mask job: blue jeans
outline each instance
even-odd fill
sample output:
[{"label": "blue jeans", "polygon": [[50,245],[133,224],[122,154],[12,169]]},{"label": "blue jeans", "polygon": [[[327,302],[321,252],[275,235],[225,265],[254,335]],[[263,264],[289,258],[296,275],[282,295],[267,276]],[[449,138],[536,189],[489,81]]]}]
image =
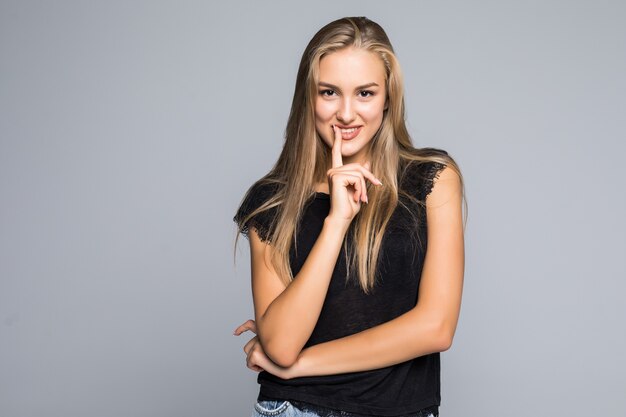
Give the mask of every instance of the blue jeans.
[{"label": "blue jeans", "polygon": [[[341,417],[346,416],[348,417],[356,415],[347,412],[324,409],[323,412],[317,412],[323,408],[315,406],[315,410],[309,409],[304,404],[280,400],[259,400],[254,406],[252,417]],[[437,417],[432,412],[421,411],[405,417]]]}]

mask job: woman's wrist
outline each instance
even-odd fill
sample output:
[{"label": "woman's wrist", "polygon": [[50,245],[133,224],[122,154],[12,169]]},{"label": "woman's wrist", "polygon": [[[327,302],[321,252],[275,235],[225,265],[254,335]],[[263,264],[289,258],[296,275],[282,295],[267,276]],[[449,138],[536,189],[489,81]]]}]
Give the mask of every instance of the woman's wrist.
[{"label": "woman's wrist", "polygon": [[333,217],[332,215],[328,215],[324,221],[324,228],[328,228],[329,230],[333,230],[345,234],[349,227],[352,220],[350,219],[341,218]]}]

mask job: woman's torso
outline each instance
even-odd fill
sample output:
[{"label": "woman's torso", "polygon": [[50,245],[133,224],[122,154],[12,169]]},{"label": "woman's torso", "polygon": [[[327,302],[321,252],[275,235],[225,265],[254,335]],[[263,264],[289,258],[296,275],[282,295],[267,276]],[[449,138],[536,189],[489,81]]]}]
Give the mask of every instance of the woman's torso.
[{"label": "woman's torso", "polygon": [[[338,257],[320,316],[306,347],[354,334],[393,319],[412,309],[417,302],[420,279],[427,242],[425,208],[416,201],[423,202],[432,187],[432,182],[444,165],[427,163],[408,167],[406,175],[399,180],[400,188],[413,196],[417,201],[402,197],[388,224],[381,247],[374,289],[368,294],[364,293],[352,271],[346,280],[347,261],[343,253]],[[440,360],[438,352],[382,369],[344,374],[283,380],[265,372],[259,373],[260,395],[265,398],[293,400],[354,413],[388,416],[406,415],[424,408],[440,405]],[[316,191],[305,208],[295,242],[290,253],[290,260],[293,276],[297,275],[320,232],[330,209],[330,196]]]}]

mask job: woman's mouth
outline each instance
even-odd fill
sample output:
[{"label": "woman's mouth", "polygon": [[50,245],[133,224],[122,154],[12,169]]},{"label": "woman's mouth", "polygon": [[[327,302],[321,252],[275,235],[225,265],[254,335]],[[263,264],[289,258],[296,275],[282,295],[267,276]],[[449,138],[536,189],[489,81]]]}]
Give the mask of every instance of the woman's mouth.
[{"label": "woman's mouth", "polygon": [[355,127],[344,129],[345,128],[340,128],[341,135],[343,140],[350,140],[355,138],[360,133],[362,126],[358,126],[360,127]]}]

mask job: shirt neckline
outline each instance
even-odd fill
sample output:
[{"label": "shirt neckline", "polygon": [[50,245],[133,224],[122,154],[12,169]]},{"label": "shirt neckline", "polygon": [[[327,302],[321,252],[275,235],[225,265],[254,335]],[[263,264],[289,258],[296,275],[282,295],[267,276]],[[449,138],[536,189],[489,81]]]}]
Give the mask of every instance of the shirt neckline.
[{"label": "shirt neckline", "polygon": [[314,195],[316,199],[328,200],[330,199],[330,195],[326,193],[318,191],[314,191]]}]

